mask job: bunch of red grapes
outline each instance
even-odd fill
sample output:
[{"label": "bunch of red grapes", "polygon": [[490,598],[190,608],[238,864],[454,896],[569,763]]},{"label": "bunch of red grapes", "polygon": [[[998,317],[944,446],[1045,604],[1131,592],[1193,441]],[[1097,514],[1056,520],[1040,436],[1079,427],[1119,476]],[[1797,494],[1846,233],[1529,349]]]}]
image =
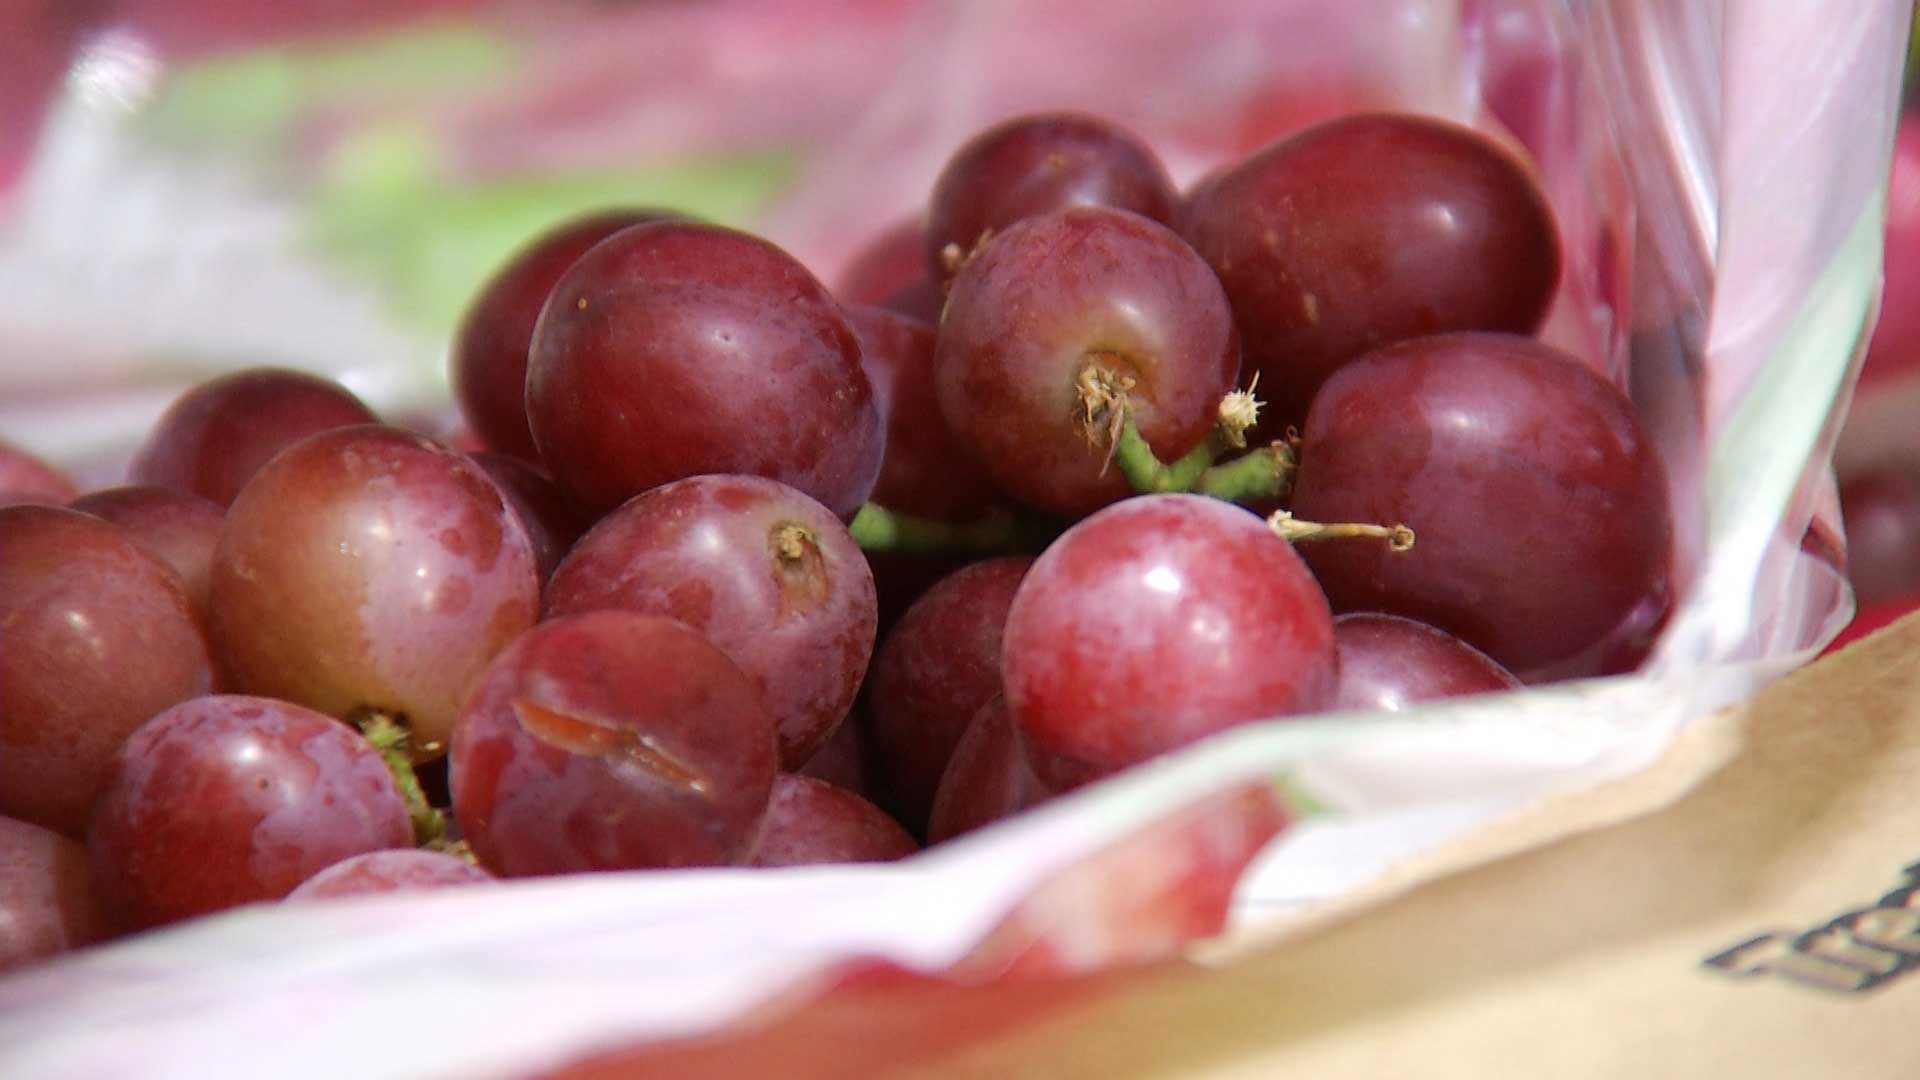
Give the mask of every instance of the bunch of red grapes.
[{"label": "bunch of red grapes", "polygon": [[895,859],[1234,726],[1270,718],[1362,710],[1630,669],[1643,658],[1671,603],[1671,530],[1664,468],[1623,393],[1582,361],[1534,339],[1559,286],[1557,228],[1529,165],[1504,144],[1438,119],[1373,113],[1306,129],[1178,192],[1148,146],[1107,122],[1074,114],[1018,117],[971,139],[940,174],[921,219],[884,233],[833,292],[771,242],[667,211],[623,209],[564,224],[512,259],[477,298],[452,347],[451,378],[468,433],[445,441],[386,424],[339,385],[282,369],[247,369],[192,388],[148,432],[122,487],[80,495],[58,473],[11,450],[1,460],[0,639],[0,965],[250,902],[582,871]]}]

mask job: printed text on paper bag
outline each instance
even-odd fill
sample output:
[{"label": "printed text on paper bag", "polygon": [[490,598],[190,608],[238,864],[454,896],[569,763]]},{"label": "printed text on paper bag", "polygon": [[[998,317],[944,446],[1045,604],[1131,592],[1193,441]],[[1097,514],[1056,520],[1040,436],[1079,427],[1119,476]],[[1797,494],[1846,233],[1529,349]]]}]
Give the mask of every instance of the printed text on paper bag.
[{"label": "printed text on paper bag", "polygon": [[1842,993],[1864,993],[1920,967],[1920,863],[1906,867],[1902,883],[1873,906],[1844,913],[1822,925],[1801,933],[1773,932],[1762,934],[1703,960],[1705,967],[1736,977],[1774,976],[1807,986]]}]

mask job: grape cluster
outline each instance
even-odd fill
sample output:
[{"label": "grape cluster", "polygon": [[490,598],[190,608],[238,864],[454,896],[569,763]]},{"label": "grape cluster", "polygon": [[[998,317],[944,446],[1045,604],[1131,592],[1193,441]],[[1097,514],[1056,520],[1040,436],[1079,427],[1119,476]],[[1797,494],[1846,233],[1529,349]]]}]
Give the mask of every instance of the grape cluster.
[{"label": "grape cluster", "polygon": [[618,209],[562,224],[521,252],[478,294],[452,345],[450,379],[467,431],[444,440],[386,423],[339,385],[291,370],[253,368],[194,387],[149,432],[120,488],[84,493],[22,451],[0,447],[0,964],[245,903],[586,871],[896,859],[1242,723],[1339,710],[1399,709],[1423,700],[1632,669],[1671,606],[1672,533],[1663,465],[1618,387],[1535,337],[1560,284],[1557,230],[1528,164],[1502,143],[1439,119],[1379,113],[1330,121],[1223,168],[1181,193],[1142,140],[1094,116],[1042,114],[1009,119],[961,146],[932,189],[923,219],[881,230],[835,291],[768,240],[656,208]]}]

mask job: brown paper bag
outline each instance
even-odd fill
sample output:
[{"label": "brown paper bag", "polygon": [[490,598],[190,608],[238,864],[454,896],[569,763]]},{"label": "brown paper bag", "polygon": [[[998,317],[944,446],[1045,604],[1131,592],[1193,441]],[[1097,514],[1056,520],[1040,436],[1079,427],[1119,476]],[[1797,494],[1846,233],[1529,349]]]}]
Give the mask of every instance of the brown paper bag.
[{"label": "brown paper bag", "polygon": [[1780,681],[1748,705],[1697,723],[1653,770],[1624,782],[1550,801],[1486,830],[1327,912],[1214,948],[1205,968],[1175,966],[1122,984],[1011,1032],[953,1050],[928,1063],[929,1075],[1137,1077],[1772,1077],[1920,1078],[1920,617],[1914,617]]}]

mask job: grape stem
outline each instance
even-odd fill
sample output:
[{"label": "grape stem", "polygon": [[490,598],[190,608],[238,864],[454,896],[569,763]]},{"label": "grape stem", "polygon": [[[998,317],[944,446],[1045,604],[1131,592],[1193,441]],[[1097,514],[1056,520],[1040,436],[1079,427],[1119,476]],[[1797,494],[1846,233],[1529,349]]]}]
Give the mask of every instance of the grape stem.
[{"label": "grape stem", "polygon": [[966,524],[941,521],[892,511],[869,501],[858,512],[848,528],[859,546],[868,552],[897,552],[927,555],[956,555],[978,556],[1029,552],[1043,549],[1060,531],[1050,523],[1000,512]]},{"label": "grape stem", "polygon": [[1361,538],[1387,539],[1391,551],[1401,552],[1413,548],[1415,540],[1414,530],[1404,525],[1398,524],[1391,526],[1357,523],[1324,524],[1299,520],[1286,510],[1279,510],[1270,515],[1267,520],[1270,528],[1279,536],[1291,543]]},{"label": "grape stem", "polygon": [[1137,429],[1129,412],[1119,424],[1113,458],[1137,493],[1192,492],[1236,502],[1282,499],[1290,492],[1298,456],[1288,444],[1277,442],[1219,462],[1236,437],[1243,439],[1243,433],[1217,423],[1201,443],[1170,465],[1160,461]]},{"label": "grape stem", "polygon": [[410,732],[387,713],[376,710],[365,710],[356,720],[356,724],[385,762],[406,805],[413,826],[416,846],[437,848],[446,843],[446,822],[443,813],[430,805],[420,785],[408,751]]}]

